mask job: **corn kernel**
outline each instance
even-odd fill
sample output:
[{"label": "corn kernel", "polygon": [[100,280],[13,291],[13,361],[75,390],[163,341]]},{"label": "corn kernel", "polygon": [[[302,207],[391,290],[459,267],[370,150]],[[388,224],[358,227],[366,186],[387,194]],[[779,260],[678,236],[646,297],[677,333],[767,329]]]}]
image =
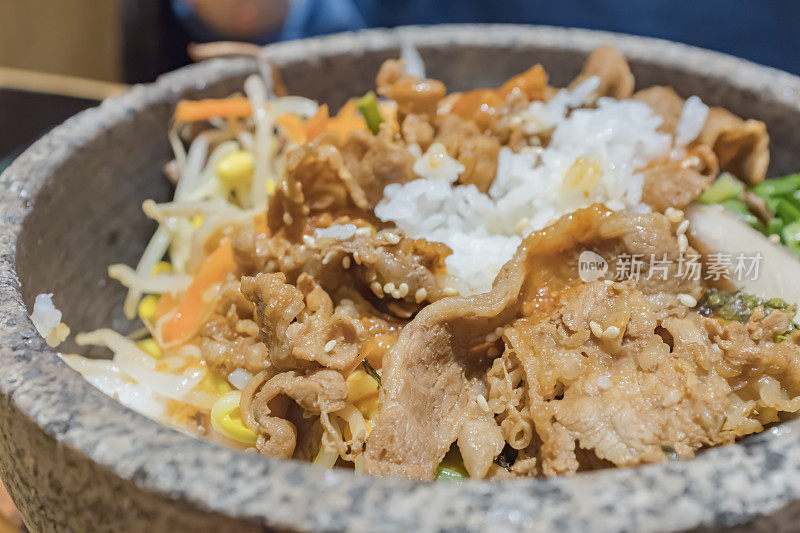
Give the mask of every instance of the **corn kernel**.
[{"label": "corn kernel", "polygon": [[363,370],[359,368],[350,374],[346,381],[348,388],[348,401],[354,405],[362,414],[365,418],[370,419],[378,412],[378,405],[379,389],[377,381]]},{"label": "corn kernel", "polygon": [[227,156],[220,161],[217,167],[217,175],[221,182],[227,187],[233,189],[247,186],[251,182],[254,168],[254,159],[252,153],[241,150],[233,153]]},{"label": "corn kernel", "polygon": [[156,295],[148,295],[140,300],[138,307],[138,313],[142,322],[152,322],[156,311],[159,299]]},{"label": "corn kernel", "polygon": [[137,347],[155,359],[159,359],[162,357],[163,353],[160,347],[156,341],[152,338],[148,338],[137,342]]},{"label": "corn kernel", "polygon": [[151,275],[155,277],[161,274],[170,274],[174,272],[174,270],[171,263],[165,261],[161,261],[155,265],[151,270]]},{"label": "corn kernel", "polygon": [[226,437],[251,446],[255,445],[257,440],[257,435],[244,424],[240,407],[241,391],[234,391],[221,396],[213,405],[211,411],[211,422],[214,429],[218,432]]},{"label": "corn kernel", "polygon": [[215,395],[222,395],[231,392],[232,388],[227,380],[211,372],[207,372],[205,376],[199,385],[200,388]]},{"label": "corn kernel", "polygon": [[198,215],[199,216],[195,216],[191,219],[191,223],[194,228],[196,228],[203,224],[203,219],[202,217]]},{"label": "corn kernel", "polygon": [[268,195],[273,195],[276,189],[276,184],[274,180],[272,179],[268,179],[266,183],[267,187],[267,191]]}]

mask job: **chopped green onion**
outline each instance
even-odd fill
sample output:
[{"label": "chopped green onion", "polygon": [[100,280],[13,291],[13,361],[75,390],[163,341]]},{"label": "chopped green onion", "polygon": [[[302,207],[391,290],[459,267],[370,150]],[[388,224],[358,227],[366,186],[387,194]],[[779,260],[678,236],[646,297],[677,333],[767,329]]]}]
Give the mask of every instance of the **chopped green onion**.
[{"label": "chopped green onion", "polygon": [[782,342],[788,338],[792,333],[800,328],[796,323],[792,323],[787,331],[776,335],[773,340],[776,344]]},{"label": "chopped green onion", "polygon": [[371,365],[367,359],[363,359],[361,365],[361,366],[366,374],[367,374],[377,382],[379,389],[382,385],[382,379],[380,373]]},{"label": "chopped green onion", "polygon": [[446,454],[437,468],[435,479],[438,481],[460,481],[470,477],[467,472],[459,449],[457,445],[453,444]]},{"label": "chopped green onion", "polygon": [[452,468],[440,465],[437,468],[435,480],[438,481],[460,481],[465,480],[467,476],[456,470]]},{"label": "chopped green onion", "polygon": [[781,218],[784,224],[790,224],[799,220],[800,220],[800,210],[787,200],[780,198],[776,203],[774,212]]},{"label": "chopped green onion", "polygon": [[751,212],[745,203],[737,199],[731,199],[720,202],[724,207],[734,213],[738,218],[752,227],[761,231],[763,230],[763,225],[759,219],[754,215]]},{"label": "chopped green onion", "polygon": [[766,180],[753,188],[752,191],[762,197],[770,197],[781,196],[791,194],[800,188],[800,174],[795,174],[779,178]]},{"label": "chopped green onion", "polygon": [[722,173],[719,177],[713,184],[700,195],[698,202],[704,204],[714,204],[721,203],[727,200],[732,199],[739,198],[745,189],[743,183],[738,180],[729,173]]},{"label": "chopped green onion", "polygon": [[767,300],[740,290],[732,292],[719,290],[712,288],[707,290],[699,304],[698,308],[701,315],[719,317],[729,321],[738,321],[742,323],[747,323],[756,308],[763,307],[768,314],[772,310],[784,311],[794,314],[797,308],[778,298],[772,298]]},{"label": "chopped green onion", "polygon": [[796,252],[800,252],[800,221],[796,221],[785,226],[781,233],[782,239],[787,247]]},{"label": "chopped green onion", "polygon": [[783,221],[779,218],[775,217],[770,220],[767,226],[767,235],[771,235],[776,234],[780,236],[782,233],[784,226]]},{"label": "chopped green onion", "polygon": [[371,91],[359,99],[357,107],[365,121],[368,128],[373,134],[377,134],[383,121],[378,105],[377,99],[375,93]]}]

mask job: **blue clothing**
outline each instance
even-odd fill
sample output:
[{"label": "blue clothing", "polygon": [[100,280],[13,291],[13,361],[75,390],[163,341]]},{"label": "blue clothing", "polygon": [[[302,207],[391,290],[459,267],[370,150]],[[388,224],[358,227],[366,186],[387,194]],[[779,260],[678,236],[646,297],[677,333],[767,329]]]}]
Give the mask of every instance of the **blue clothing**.
[{"label": "blue clothing", "polygon": [[[720,51],[800,74],[800,3],[796,0],[471,0],[293,0],[291,9],[282,29],[259,39],[260,43],[373,27],[388,27],[410,24],[432,24],[453,22],[520,23],[589,28],[658,37]],[[172,0],[183,20],[191,20],[191,14],[183,0]],[[195,20],[196,39],[212,39]]]}]

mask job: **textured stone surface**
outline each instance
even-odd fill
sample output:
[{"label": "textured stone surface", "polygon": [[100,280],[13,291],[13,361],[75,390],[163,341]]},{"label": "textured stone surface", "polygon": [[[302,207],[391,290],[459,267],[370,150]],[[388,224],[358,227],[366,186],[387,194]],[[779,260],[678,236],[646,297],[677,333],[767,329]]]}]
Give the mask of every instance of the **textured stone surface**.
[{"label": "textured stone surface", "polygon": [[[493,483],[434,484],[357,476],[347,471],[325,471],[303,463],[273,460],[203,442],[143,418],[97,392],[63,364],[36,333],[25,310],[38,292],[52,292],[73,332],[105,325],[128,327],[119,313],[121,289],[105,281],[105,266],[112,261],[134,262],[152,229],[138,212],[141,199],[168,194],[159,170],[167,158],[166,128],[173,104],[181,95],[224,95],[237,89],[254,64],[247,60],[225,60],[186,68],[77,116],[38,141],[0,177],[0,475],[34,531],[245,531],[271,528],[294,530],[469,530],[650,531],[729,528],[768,531],[795,530],[800,513],[800,421],[790,422],[736,445],[710,450],[689,461],[584,474],[571,478]],[[773,139],[773,174],[799,169],[800,78],[722,55],[662,41],[577,30],[511,26],[450,26],[363,32],[280,44],[269,48],[291,91],[339,105],[349,96],[366,91],[381,60],[395,55],[403,38],[416,42],[432,74],[454,90],[494,84],[538,61],[545,65],[555,85],[563,84],[577,72],[585,54],[599,44],[614,43],[629,56],[639,85],[667,84],[748,117],[766,120]]]}]

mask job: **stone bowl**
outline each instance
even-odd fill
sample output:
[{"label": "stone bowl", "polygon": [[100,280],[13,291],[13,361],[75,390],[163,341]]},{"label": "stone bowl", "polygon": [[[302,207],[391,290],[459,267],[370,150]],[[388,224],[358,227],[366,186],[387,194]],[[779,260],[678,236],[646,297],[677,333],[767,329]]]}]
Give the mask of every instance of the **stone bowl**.
[{"label": "stone bowl", "polygon": [[[107,264],[136,261],[153,228],[139,211],[145,198],[166,199],[170,193],[160,170],[168,158],[167,127],[175,102],[182,97],[220,97],[241,89],[244,78],[256,69],[252,60],[232,58],[186,67],[74,117],[31,146],[0,178],[0,474],[32,531],[248,531],[253,530],[332,531],[491,530],[638,531],[736,529],[795,530],[800,511],[800,420],[786,423],[734,445],[708,450],[693,459],[635,468],[598,471],[570,477],[499,482],[427,483],[363,476],[240,452],[197,439],[144,418],[98,392],[62,362],[37,333],[28,316],[36,294],[51,291],[73,333],[106,326],[130,330],[120,311],[123,291],[106,279]],[[368,91],[381,61],[396,56],[403,40],[415,42],[426,62],[429,74],[455,90],[494,85],[537,62],[543,64],[557,87],[571,80],[589,51],[607,42],[620,48],[629,58],[639,87],[660,84],[672,85],[684,96],[696,94],[709,104],[725,106],[740,115],[766,121],[772,137],[772,176],[800,168],[800,78],[731,57],[665,41],[582,30],[523,26],[457,25],[368,31],[278,44],[268,47],[291,92],[339,106],[348,96]]]}]

